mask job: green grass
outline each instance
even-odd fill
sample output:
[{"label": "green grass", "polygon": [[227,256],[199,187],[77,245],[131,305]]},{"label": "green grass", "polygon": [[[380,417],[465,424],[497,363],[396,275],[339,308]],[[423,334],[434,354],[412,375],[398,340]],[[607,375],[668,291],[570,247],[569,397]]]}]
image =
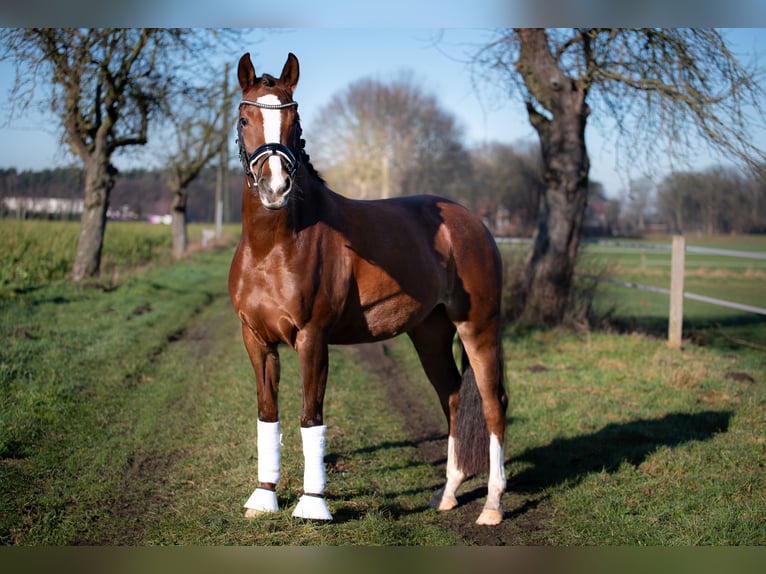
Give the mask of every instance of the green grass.
[{"label": "green grass", "polygon": [[[237,322],[225,290],[231,249],[197,253],[183,262],[154,264],[124,273],[109,289],[79,286],[60,279],[8,293],[0,301],[0,541],[12,545],[126,544],[131,545],[463,545],[452,516],[431,511],[426,504],[443,479],[443,466],[422,463],[399,415],[385,408],[384,380],[361,369],[353,349],[333,348],[326,401],[328,502],[336,521],[327,525],[308,524],[289,516],[303,485],[299,432],[300,384],[295,352],[282,350],[283,477],[276,493],[285,512],[255,520],[244,519],[242,505],[256,484],[255,386]],[[509,481],[504,503],[513,544],[584,545],[766,545],[766,361],[762,352],[749,346],[685,345],[683,352],[670,351],[661,336],[508,329],[504,338],[509,402],[506,465]],[[389,351],[429,409],[439,408],[407,339],[393,341]],[[484,477],[470,479],[458,499],[483,497]],[[648,321],[653,315],[637,299],[635,321]],[[628,306],[630,290],[624,290],[622,304]],[[764,325],[746,326],[757,334]]]},{"label": "green grass", "polygon": [[[80,226],[78,222],[58,222],[34,220],[21,221],[0,218],[0,296],[66,279],[70,273],[76,250]],[[130,269],[158,261],[170,259],[172,244],[171,231],[169,226],[135,222],[109,222],[106,228],[101,265],[101,279],[109,283],[119,283],[120,274]],[[202,229],[211,225],[191,224],[188,229],[190,243],[201,243]],[[230,236],[239,234],[239,225],[226,225],[225,233]]]},{"label": "green grass", "polygon": [[255,389],[239,326],[225,290],[231,250],[197,255],[188,263],[155,266],[130,277],[115,290],[105,291],[60,282],[2,301],[0,383],[4,399],[0,414],[0,504],[4,510],[0,524],[0,538],[6,544],[36,545],[111,544],[374,544],[437,545],[458,543],[460,539],[437,526],[438,515],[424,506],[440,481],[440,470],[424,464],[391,413],[375,407],[383,402],[381,383],[358,369],[356,356],[347,349],[333,350],[333,378],[347,382],[330,388],[327,394],[330,453],[328,500],[336,518],[332,528],[306,524],[289,516],[302,487],[302,459],[298,421],[300,404],[298,368],[294,352],[283,351],[281,405],[284,423],[283,477],[277,494],[288,511],[261,521],[245,520],[242,505],[255,486]]},{"label": "green grass", "polygon": [[512,496],[536,507],[546,528],[529,532],[527,542],[566,545],[718,545],[763,544],[766,540],[766,478],[763,467],[766,430],[766,365],[760,355],[737,356],[694,347],[681,353],[668,350],[662,341],[642,336],[578,335],[549,332],[509,339],[506,346],[512,422],[508,437]]}]

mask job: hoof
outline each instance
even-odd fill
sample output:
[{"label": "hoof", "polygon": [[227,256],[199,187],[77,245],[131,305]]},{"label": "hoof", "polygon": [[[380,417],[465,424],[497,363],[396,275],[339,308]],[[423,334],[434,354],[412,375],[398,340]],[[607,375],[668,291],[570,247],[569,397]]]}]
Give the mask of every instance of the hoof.
[{"label": "hoof", "polygon": [[327,506],[324,498],[316,496],[312,496],[303,494],[301,497],[295,509],[292,514],[293,517],[308,519],[312,520],[329,521],[333,518]]},{"label": "hoof", "polygon": [[501,523],[503,518],[503,512],[499,510],[489,509],[484,509],[476,521],[476,525],[481,525],[492,526],[497,525]]},{"label": "hoof", "polygon": [[446,511],[454,509],[458,504],[457,499],[453,496],[444,496],[442,489],[433,497],[429,503],[429,506],[439,511]]},{"label": "hoof", "polygon": [[260,488],[257,488],[244,505],[246,509],[245,518],[252,518],[259,515],[267,513],[274,513],[279,511],[276,493],[277,492]]},{"label": "hoof", "polygon": [[245,518],[250,519],[257,517],[261,515],[270,514],[274,514],[274,511],[266,511],[257,509],[247,508],[245,512]]}]

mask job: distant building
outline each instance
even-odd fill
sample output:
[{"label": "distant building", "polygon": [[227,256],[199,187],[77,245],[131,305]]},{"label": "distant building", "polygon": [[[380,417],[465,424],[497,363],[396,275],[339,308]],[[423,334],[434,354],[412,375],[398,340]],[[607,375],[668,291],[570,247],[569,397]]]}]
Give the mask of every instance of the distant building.
[{"label": "distant building", "polygon": [[82,214],[84,203],[82,199],[57,198],[49,197],[6,197],[1,199],[3,212],[21,219],[28,217],[46,217],[60,219],[65,219],[78,217]]}]

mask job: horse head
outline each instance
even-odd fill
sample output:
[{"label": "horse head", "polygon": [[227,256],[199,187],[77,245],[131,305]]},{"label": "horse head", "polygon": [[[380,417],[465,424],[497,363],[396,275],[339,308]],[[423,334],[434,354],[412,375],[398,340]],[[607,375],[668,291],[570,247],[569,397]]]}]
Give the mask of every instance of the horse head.
[{"label": "horse head", "polygon": [[300,158],[300,132],[297,119],[297,103],[293,99],[293,93],[299,77],[299,65],[297,57],[290,52],[279,79],[267,74],[257,77],[249,52],[241,57],[238,67],[238,79],[242,91],[237,128],[239,150],[248,187],[256,189],[263,205],[268,209],[277,210],[287,205]]}]

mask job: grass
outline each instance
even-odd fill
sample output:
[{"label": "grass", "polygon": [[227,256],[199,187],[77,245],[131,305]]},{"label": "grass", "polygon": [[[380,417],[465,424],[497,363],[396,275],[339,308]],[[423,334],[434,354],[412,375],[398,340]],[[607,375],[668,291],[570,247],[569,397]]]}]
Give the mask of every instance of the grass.
[{"label": "grass", "polygon": [[[436,546],[465,544],[451,517],[428,509],[427,502],[442,482],[444,467],[422,463],[399,415],[385,408],[384,381],[360,368],[356,354],[349,348],[333,348],[325,411],[328,425],[328,503],[337,520],[327,526],[306,523],[289,516],[303,483],[298,421],[300,405],[299,372],[294,352],[282,350],[283,475],[277,494],[284,513],[252,521],[243,518],[242,505],[256,484],[255,395],[252,373],[224,287],[231,249],[199,253],[180,263],[161,262],[125,273],[108,289],[79,286],[60,279],[7,293],[0,301],[0,536],[5,545],[401,545]],[[749,346],[687,344],[682,352],[669,351],[662,339],[645,334],[579,333],[508,329],[504,337],[510,406],[506,456],[509,482],[504,501],[512,544],[583,545],[762,545],[766,543],[766,364],[763,353]],[[390,354],[407,374],[427,408],[439,409],[406,338],[390,345]],[[460,500],[482,495],[483,476],[466,483]],[[640,326],[654,316],[639,302],[634,319]],[[615,291],[624,310],[635,291]],[[748,325],[757,334],[763,324]]]},{"label": "grass", "polygon": [[[437,515],[423,506],[441,478],[439,470],[421,463],[400,424],[391,424],[391,413],[381,409],[379,416],[358,417],[362,411],[376,412],[384,388],[356,366],[356,356],[347,349],[333,350],[333,376],[348,383],[330,388],[327,395],[332,453],[328,499],[336,518],[332,528],[303,523],[286,513],[257,523],[243,518],[242,504],[255,486],[255,391],[238,324],[225,291],[225,278],[232,252],[202,253],[186,264],[156,265],[124,281],[117,289],[106,291],[58,283],[4,300],[0,325],[0,380],[4,399],[0,415],[0,504],[4,510],[0,524],[0,537],[5,544],[33,545],[128,544],[270,544],[373,544],[438,545],[459,543],[460,539],[437,526]],[[283,352],[281,405],[284,421],[283,477],[278,494],[283,507],[294,506],[302,485],[302,455],[300,451],[298,369],[294,353]]]},{"label": "grass", "polygon": [[[0,275],[0,296],[66,279],[70,273],[76,251],[79,232],[79,222],[69,222],[29,220],[24,221],[0,219]],[[106,228],[101,266],[101,280],[111,284],[119,284],[120,274],[126,270],[171,258],[172,241],[170,227],[136,222],[109,222]],[[190,243],[200,243],[204,224],[190,224],[188,230]],[[239,234],[239,226],[227,226],[225,232],[230,235]]]},{"label": "grass", "polygon": [[508,491],[535,507],[546,527],[526,533],[527,542],[563,545],[716,545],[763,544],[766,540],[766,481],[763,464],[766,430],[766,398],[763,387],[766,365],[760,355],[733,356],[695,347],[680,354],[668,350],[662,342],[645,336],[577,335],[552,332],[529,334],[516,341],[511,338],[506,347],[513,422],[509,431],[511,485]]}]

